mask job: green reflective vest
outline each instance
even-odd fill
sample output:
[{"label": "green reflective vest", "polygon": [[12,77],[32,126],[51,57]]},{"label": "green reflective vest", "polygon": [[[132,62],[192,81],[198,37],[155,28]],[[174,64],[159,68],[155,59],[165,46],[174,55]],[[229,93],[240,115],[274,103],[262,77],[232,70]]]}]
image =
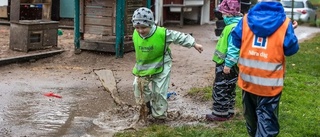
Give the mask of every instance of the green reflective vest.
[{"label": "green reflective vest", "polygon": [[153,35],[148,38],[144,39],[140,37],[140,36],[136,30],[134,30],[133,36],[133,40],[136,56],[136,63],[132,71],[134,75],[139,76],[144,76],[156,74],[161,73],[163,70],[164,60],[164,56],[165,52],[170,49],[166,49],[166,29],[162,27],[157,27]]},{"label": "green reflective vest", "polygon": [[226,57],[226,55],[228,48],[228,37],[230,34],[232,30],[237,24],[238,23],[234,23],[226,26],[225,27],[222,32],[220,36],[220,38],[216,46],[216,49],[213,56],[212,60],[216,62],[218,64],[222,64],[224,61]]}]

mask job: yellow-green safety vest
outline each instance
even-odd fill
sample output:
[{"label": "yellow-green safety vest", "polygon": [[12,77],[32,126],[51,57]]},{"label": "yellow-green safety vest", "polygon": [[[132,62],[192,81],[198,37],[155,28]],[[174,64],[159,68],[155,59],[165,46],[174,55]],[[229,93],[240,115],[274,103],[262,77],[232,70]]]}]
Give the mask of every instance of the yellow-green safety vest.
[{"label": "yellow-green safety vest", "polygon": [[169,50],[166,46],[166,28],[161,27],[157,27],[153,35],[148,38],[144,39],[140,36],[136,30],[134,30],[133,36],[133,40],[136,56],[136,63],[132,71],[134,75],[139,76],[144,76],[157,74],[162,72],[163,71],[164,59],[164,55],[167,50]]},{"label": "yellow-green safety vest", "polygon": [[225,26],[225,27],[222,32],[220,36],[220,38],[216,46],[216,47],[212,60],[218,64],[222,64],[224,61],[226,57],[226,55],[228,48],[228,37],[230,34],[232,30],[237,24],[238,23],[232,23],[232,24]]}]

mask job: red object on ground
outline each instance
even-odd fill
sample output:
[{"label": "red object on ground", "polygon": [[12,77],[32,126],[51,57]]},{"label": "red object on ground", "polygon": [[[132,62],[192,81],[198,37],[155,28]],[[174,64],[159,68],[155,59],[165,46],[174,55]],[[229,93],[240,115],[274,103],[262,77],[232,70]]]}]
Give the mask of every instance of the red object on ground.
[{"label": "red object on ground", "polygon": [[62,96],[55,94],[53,92],[50,92],[43,94],[48,97],[51,97],[62,98]]}]

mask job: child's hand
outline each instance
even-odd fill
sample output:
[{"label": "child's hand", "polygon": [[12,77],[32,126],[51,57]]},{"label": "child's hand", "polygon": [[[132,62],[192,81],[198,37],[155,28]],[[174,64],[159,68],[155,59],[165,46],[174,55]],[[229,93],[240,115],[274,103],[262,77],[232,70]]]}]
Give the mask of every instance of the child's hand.
[{"label": "child's hand", "polygon": [[293,21],[292,24],[293,24],[293,28],[296,29],[298,26],[298,22],[297,21]]},{"label": "child's hand", "polygon": [[194,46],[194,47],[200,54],[203,50],[203,46],[199,44],[196,43]]},{"label": "child's hand", "polygon": [[223,71],[225,74],[229,74],[231,69],[232,68],[230,68],[226,66],[225,65]]}]

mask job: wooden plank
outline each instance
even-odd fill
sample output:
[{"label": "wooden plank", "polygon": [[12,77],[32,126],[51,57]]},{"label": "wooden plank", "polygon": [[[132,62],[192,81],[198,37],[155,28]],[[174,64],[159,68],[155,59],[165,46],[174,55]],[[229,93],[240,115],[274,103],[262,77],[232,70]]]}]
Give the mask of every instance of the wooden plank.
[{"label": "wooden plank", "polygon": [[110,92],[112,97],[114,97],[114,95],[117,91],[116,81],[114,77],[113,72],[110,70],[94,70],[94,71],[98,76],[102,84],[108,92]]},{"label": "wooden plank", "polygon": [[82,18],[80,22],[81,26],[81,29],[80,29],[82,33],[96,34],[101,35],[99,34],[106,35],[112,35],[114,26],[115,8],[114,9],[116,0],[81,0],[82,4],[80,3],[82,7],[81,6],[82,11],[81,11],[80,15]]},{"label": "wooden plank", "polygon": [[114,103],[116,103],[118,105],[123,105],[128,103],[122,102],[118,97],[120,96],[115,94],[117,94],[117,90],[116,81],[114,77],[113,72],[110,70],[105,70],[101,69],[99,70],[94,70],[94,71],[97,75],[102,84],[105,88],[111,95],[112,99],[113,97]]},{"label": "wooden plank", "polygon": [[126,27],[127,29],[126,30],[126,34],[124,35],[132,35],[133,33],[133,29],[134,31],[133,25],[129,25],[129,23]]},{"label": "wooden plank", "polygon": [[114,8],[106,7],[108,8],[98,7],[85,7],[85,13],[83,14],[87,15],[98,16],[108,17],[112,17],[114,12],[113,9]]},{"label": "wooden plank", "polygon": [[6,25],[10,25],[10,22],[7,20],[0,20],[0,24],[3,25],[1,24]]},{"label": "wooden plank", "polygon": [[88,6],[100,6],[107,7],[111,7],[111,5],[114,5],[115,1],[116,0],[85,0],[85,5]]},{"label": "wooden plank", "polygon": [[130,35],[132,34],[134,29],[133,28],[131,21],[133,12],[140,7],[143,7],[146,3],[146,1],[142,0],[127,0],[126,5],[126,13],[125,17],[126,15],[125,24],[125,35]]},{"label": "wooden plank", "polygon": [[145,1],[143,0],[127,0],[127,5],[141,5],[139,6],[144,5],[145,5]]},{"label": "wooden plank", "polygon": [[137,9],[140,7],[142,7],[142,5],[140,4],[138,5],[127,5],[130,7],[127,7],[126,11],[131,11],[132,13]]},{"label": "wooden plank", "polygon": [[52,0],[42,0],[42,3],[52,3]]},{"label": "wooden plank", "polygon": [[87,17],[86,15],[85,20],[86,25],[94,25],[103,26],[112,27],[112,18],[110,17]]},{"label": "wooden plank", "polygon": [[59,49],[61,50],[57,50],[45,52],[31,54],[19,56],[6,58],[1,58],[0,61],[0,66],[5,65],[12,63],[24,62],[27,61],[35,59],[44,58],[52,56],[64,52],[64,50],[63,50]]},{"label": "wooden plank", "polygon": [[8,17],[7,12],[8,14],[7,10],[7,6],[0,6],[0,18],[7,18]]},{"label": "wooden plank", "polygon": [[13,0],[11,1],[10,10],[10,21],[13,22],[18,22],[20,18],[20,0]]},{"label": "wooden plank", "polygon": [[42,7],[42,20],[51,20],[51,4],[52,6],[51,2],[48,4],[43,4]]},{"label": "wooden plank", "polygon": [[129,52],[134,51],[133,41],[131,40],[129,41],[125,41],[124,44],[124,52]]},{"label": "wooden plank", "polygon": [[113,8],[114,13],[113,11],[112,24],[112,35],[117,35],[115,34],[116,32],[116,13],[117,15],[116,10],[116,3],[114,3]]},{"label": "wooden plank", "polygon": [[[95,51],[110,52],[115,53],[115,42],[109,42],[93,41],[87,41],[83,40],[79,42],[81,42],[81,44],[80,48],[84,50],[91,50]],[[127,52],[134,51],[133,43],[131,39],[130,41],[125,41],[124,44],[124,52]]]},{"label": "wooden plank", "polygon": [[89,41],[82,41],[81,40],[80,49],[87,50],[100,51],[107,52],[111,52],[115,53],[115,42],[103,42],[91,41],[93,42]]},{"label": "wooden plank", "polygon": [[86,29],[85,33],[93,34],[104,35],[111,35],[112,33],[112,29],[111,27],[103,26],[87,25],[85,25],[85,31]]}]

